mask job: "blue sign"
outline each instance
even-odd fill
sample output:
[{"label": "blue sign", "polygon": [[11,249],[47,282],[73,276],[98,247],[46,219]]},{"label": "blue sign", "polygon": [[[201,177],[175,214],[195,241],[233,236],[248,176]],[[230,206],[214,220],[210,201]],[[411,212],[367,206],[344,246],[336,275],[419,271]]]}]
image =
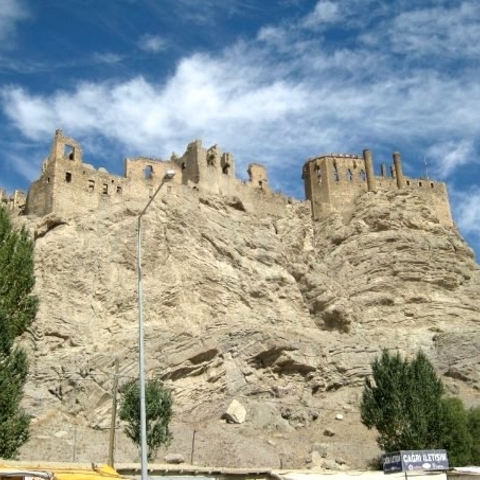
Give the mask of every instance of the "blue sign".
[{"label": "blue sign", "polygon": [[383,470],[385,474],[400,472],[404,471],[445,470],[449,470],[449,463],[446,450],[403,450],[401,451],[388,453],[383,456]]}]

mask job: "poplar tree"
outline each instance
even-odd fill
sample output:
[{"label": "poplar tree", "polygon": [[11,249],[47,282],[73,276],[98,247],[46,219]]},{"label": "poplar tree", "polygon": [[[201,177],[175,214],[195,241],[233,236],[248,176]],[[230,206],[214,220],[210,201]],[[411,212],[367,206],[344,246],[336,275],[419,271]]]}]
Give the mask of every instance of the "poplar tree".
[{"label": "poplar tree", "polygon": [[360,409],[362,423],[370,429],[375,427],[378,433],[377,444],[385,452],[431,448],[442,448],[443,439],[444,411],[444,405],[442,399],[444,388],[433,367],[423,352],[418,352],[415,358],[411,361],[402,359],[399,353],[391,355],[387,350],[383,350],[381,356],[376,358],[372,364],[372,377],[365,379],[364,389]]},{"label": "poplar tree", "polygon": [[[158,448],[162,445],[169,445],[172,439],[172,435],[170,431],[169,426],[173,413],[173,399],[170,390],[166,389],[160,379],[154,379],[146,382],[145,392],[147,429],[146,434],[146,441],[148,449],[148,461],[154,460]],[[121,390],[122,400],[121,399],[120,419],[126,422],[125,431],[126,435],[140,448],[141,444],[140,403],[140,385],[138,380],[135,379],[128,382]]]},{"label": "poplar tree", "polygon": [[0,458],[10,459],[17,455],[20,447],[28,440],[30,419],[21,407],[24,386],[28,375],[28,361],[25,351],[14,343],[16,338],[23,334],[33,321],[37,312],[38,300],[32,293],[35,281],[34,275],[33,242],[25,228],[18,231],[13,226],[9,215],[5,208],[0,205]]}]

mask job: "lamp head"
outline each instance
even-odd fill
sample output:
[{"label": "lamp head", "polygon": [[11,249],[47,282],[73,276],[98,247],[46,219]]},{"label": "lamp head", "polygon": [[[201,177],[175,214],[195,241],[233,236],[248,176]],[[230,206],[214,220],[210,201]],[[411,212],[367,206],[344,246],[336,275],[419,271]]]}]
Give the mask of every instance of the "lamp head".
[{"label": "lamp head", "polygon": [[175,175],[175,171],[173,170],[167,170],[165,173],[164,178],[167,179],[172,179]]}]

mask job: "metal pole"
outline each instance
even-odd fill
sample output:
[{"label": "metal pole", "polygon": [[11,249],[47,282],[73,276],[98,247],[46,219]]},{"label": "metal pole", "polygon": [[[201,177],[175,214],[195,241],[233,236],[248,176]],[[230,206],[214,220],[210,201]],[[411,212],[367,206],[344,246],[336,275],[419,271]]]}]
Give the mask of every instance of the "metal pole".
[{"label": "metal pole", "polygon": [[138,217],[137,228],[137,262],[138,284],[138,305],[139,327],[139,371],[140,393],[140,412],[141,440],[140,444],[141,456],[141,480],[148,480],[148,457],[147,434],[146,404],[145,387],[145,364],[144,341],[143,295],[142,282],[141,229],[141,220],[143,216],[166,180],[172,178],[175,173],[174,171],[167,171],[155,192],[149,200],[147,204]]},{"label": "metal pole", "polygon": [[114,468],[114,458],[115,436],[116,419],[117,405],[117,397],[119,366],[119,360],[118,356],[115,360],[115,370],[113,382],[113,390],[112,407],[111,422],[109,442],[109,450],[108,465]]},{"label": "metal pole", "polygon": [[76,460],[76,447],[77,433],[76,426],[75,425],[74,430],[73,437],[74,435],[73,445],[73,461],[75,464]]},{"label": "metal pole", "polygon": [[194,457],[195,443],[196,431],[194,428],[192,438],[191,452],[191,455],[190,464],[193,465]]}]

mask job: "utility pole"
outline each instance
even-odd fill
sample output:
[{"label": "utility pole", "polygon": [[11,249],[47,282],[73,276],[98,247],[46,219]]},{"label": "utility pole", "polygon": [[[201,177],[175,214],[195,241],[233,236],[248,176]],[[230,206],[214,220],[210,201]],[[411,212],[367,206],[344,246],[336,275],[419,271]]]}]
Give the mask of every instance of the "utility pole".
[{"label": "utility pole", "polygon": [[119,360],[116,356],[115,363],[115,370],[113,382],[113,393],[112,404],[111,425],[110,429],[109,450],[109,454],[108,465],[114,468],[114,455],[115,439],[116,423],[117,401],[118,380],[119,374]]},{"label": "utility pole", "polygon": [[190,464],[193,465],[194,459],[195,441],[196,433],[197,433],[195,429],[194,428],[192,438],[191,453]]}]

